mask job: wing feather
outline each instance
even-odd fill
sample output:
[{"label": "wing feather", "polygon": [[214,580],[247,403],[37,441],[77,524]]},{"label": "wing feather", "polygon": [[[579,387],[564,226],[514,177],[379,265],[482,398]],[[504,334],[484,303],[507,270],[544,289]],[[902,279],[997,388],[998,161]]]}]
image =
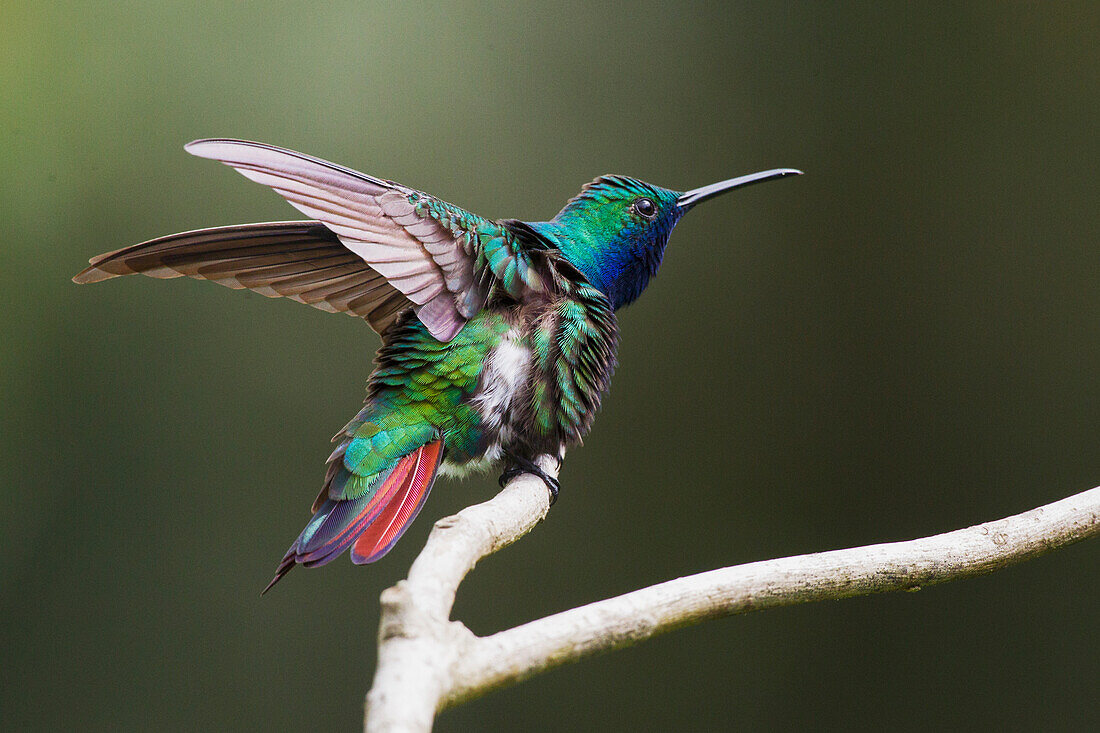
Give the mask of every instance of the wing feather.
[{"label": "wing feather", "polygon": [[157,278],[190,277],[209,280],[234,289],[249,289],[269,297],[286,297],[328,312],[345,312],[365,319],[381,334],[391,325],[401,311],[413,305],[379,273],[342,245],[335,233],[316,220],[242,225],[200,230],[163,237],[92,258],[89,267],[72,279],[79,283],[88,283],[138,273]]}]

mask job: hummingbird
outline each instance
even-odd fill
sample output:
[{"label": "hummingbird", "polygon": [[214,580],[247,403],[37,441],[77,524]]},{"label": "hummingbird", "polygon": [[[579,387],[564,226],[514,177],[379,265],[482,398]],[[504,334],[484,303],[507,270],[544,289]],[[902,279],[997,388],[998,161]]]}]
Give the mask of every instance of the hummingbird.
[{"label": "hummingbird", "polygon": [[207,228],[166,236],[93,257],[73,282],[90,283],[136,273],[162,279],[189,276],[362,318],[382,337],[362,410],[335,435],[322,487],[312,506],[313,516],[283,557],[264,594],[297,565],[324,566],[349,549],[354,564],[374,563],[390,550],[420,512],[438,475],[460,476],[501,466],[500,484],[523,472],[541,477],[555,502],[560,484],[534,461],[541,454],[563,459],[565,448],[579,443],[590,428],[615,366],[619,334],[615,312],[639,297],[661,265],[670,234],[683,215],[699,203],[748,185],[801,173],[788,167],[763,171],[680,192],[621,175],[604,175],[588,183],[548,222],[484,218],[417,190],[304,154],[266,144],[234,139],[201,139],[184,146],[193,155],[222,162],[252,180],[271,187],[310,219]]}]

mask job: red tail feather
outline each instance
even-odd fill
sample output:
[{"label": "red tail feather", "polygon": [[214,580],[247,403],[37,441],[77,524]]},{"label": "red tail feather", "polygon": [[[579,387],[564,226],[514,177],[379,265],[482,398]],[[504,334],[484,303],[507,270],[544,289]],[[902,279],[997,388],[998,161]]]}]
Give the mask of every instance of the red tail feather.
[{"label": "red tail feather", "polygon": [[345,550],[363,529],[378,521],[379,515],[385,513],[391,503],[398,500],[402,489],[414,472],[417,453],[415,452],[400,459],[369,501],[364,504],[353,517],[341,512],[344,507],[356,507],[355,502],[337,502],[336,508],[330,513],[327,521],[305,545],[296,549],[297,562],[310,566],[326,564]]},{"label": "red tail feather", "polygon": [[442,440],[435,440],[400,458],[372,494],[355,499],[337,500],[326,498],[315,510],[315,516],[291,546],[281,562],[273,579],[265,589],[265,593],[295,565],[318,566],[330,562],[352,546],[351,559],[358,564],[373,562],[385,555],[401,536],[419,512],[431,488],[441,461],[444,445]]},{"label": "red tail feather", "polygon": [[353,546],[351,556],[354,563],[361,564],[374,562],[386,554],[409,526],[420,510],[433,484],[442,454],[443,442],[438,440],[423,446],[402,460],[416,459],[414,464],[400,487],[396,490],[386,506],[356,540]]}]

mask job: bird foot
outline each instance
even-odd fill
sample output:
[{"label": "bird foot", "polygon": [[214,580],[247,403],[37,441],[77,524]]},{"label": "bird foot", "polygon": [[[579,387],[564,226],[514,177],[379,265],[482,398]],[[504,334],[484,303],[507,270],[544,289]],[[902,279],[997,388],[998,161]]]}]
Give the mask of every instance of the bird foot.
[{"label": "bird foot", "polygon": [[[507,454],[508,463],[498,480],[499,485],[503,488],[506,484],[518,475],[526,473],[537,477],[543,481],[550,493],[549,505],[553,506],[558,497],[560,489],[560,482],[555,478],[550,476],[534,462],[516,455]],[[561,463],[559,459],[559,468]]]}]

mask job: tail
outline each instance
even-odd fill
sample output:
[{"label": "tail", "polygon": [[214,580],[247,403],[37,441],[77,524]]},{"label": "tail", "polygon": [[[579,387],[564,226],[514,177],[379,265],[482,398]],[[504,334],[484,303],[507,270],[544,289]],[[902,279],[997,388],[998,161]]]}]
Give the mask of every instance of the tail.
[{"label": "tail", "polygon": [[342,499],[325,498],[315,510],[315,515],[289,549],[277,568],[275,576],[261,594],[266,593],[298,563],[310,567],[328,564],[351,546],[351,560],[357,564],[371,563],[385,555],[403,534],[421,509],[433,485],[443,453],[443,440],[437,439],[416,449],[397,460],[389,469],[379,473],[370,490],[358,498]]}]

